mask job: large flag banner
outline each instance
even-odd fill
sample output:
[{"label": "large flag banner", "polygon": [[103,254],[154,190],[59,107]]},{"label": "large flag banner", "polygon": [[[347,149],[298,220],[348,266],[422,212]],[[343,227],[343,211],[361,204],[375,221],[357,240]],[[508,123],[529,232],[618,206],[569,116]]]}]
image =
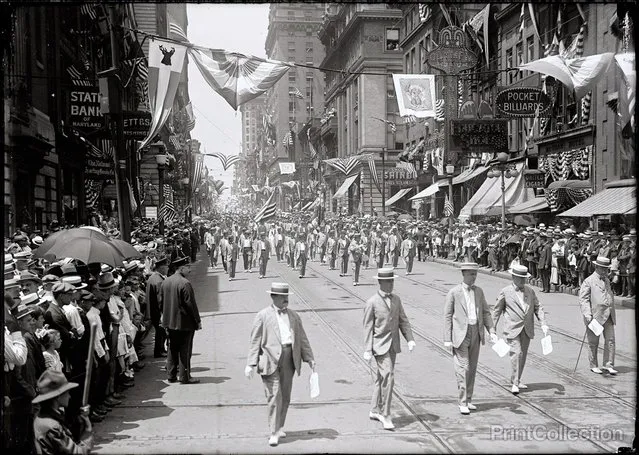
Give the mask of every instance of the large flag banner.
[{"label": "large flag banner", "polygon": [[243,54],[230,52],[223,50],[194,47],[189,49],[189,52],[207,83],[217,92],[237,111],[238,106],[259,96],[275,84],[289,69],[290,65],[281,62],[269,60]]},{"label": "large flag banner", "polygon": [[343,173],[348,176],[354,173],[357,167],[360,163],[360,156],[354,156],[347,158],[335,158],[322,160],[327,164],[337,169]]},{"label": "large flag banner", "polygon": [[393,74],[393,79],[397,97],[400,116],[404,116],[413,115],[419,118],[435,117],[435,104],[436,100],[435,81],[435,76],[422,74],[415,75],[397,74]]},{"label": "large flag banner", "polygon": [[259,211],[254,219],[255,224],[261,222],[259,221],[264,221],[274,216],[276,211],[276,202],[274,201],[275,191],[273,191],[263,207]]},{"label": "large flag banner", "polygon": [[[490,9],[490,4],[489,4],[472,18],[469,22],[469,24],[473,31],[474,36],[476,39],[477,43],[485,56],[486,64],[489,65],[488,33],[488,29]],[[480,39],[480,29],[483,33]]]},{"label": "large flag banner", "polygon": [[295,166],[295,162],[280,162],[279,164],[280,172],[282,175],[293,174],[296,170]]},{"label": "large flag banner", "polygon": [[202,179],[203,164],[203,160],[204,156],[201,154],[193,154],[193,167],[194,165],[193,174],[193,181],[192,190],[195,191],[200,184]]},{"label": "large flag banner", "polygon": [[621,125],[623,129],[629,122],[634,129],[634,117],[636,93],[636,81],[635,52],[627,52],[615,55],[615,59],[623,75],[623,80],[625,87],[620,87],[619,104],[619,112],[621,116]]},{"label": "large flag banner", "polygon": [[445,196],[444,211],[444,216],[449,217],[453,216],[454,214],[454,207],[453,203],[449,200],[448,195]]},{"label": "large flag banner", "polygon": [[145,147],[158,133],[170,114],[176,92],[183,68],[186,51],[187,47],[168,41],[156,38],[149,41],[149,57],[148,74],[149,102],[152,115],[152,124],[147,136],[141,144],[139,148]]},{"label": "large flag banner", "polygon": [[168,184],[164,184],[164,202],[160,208],[159,217],[166,222],[174,221],[177,215],[174,207],[173,194],[173,188]]},{"label": "large flag banner", "polygon": [[217,157],[221,162],[225,171],[231,166],[238,162],[240,159],[238,155],[227,156],[221,153],[215,152],[211,153],[208,153],[205,155],[210,156]]}]

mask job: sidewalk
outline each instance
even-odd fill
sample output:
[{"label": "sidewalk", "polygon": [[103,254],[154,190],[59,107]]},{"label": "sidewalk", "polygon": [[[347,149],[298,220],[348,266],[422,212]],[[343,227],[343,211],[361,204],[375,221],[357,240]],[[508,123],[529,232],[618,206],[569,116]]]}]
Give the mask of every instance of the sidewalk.
[{"label": "sidewalk", "polygon": [[[635,309],[635,299],[633,296],[632,298],[615,296],[615,303],[620,306]],[[477,271],[483,274],[490,275],[508,280],[510,280],[510,274],[504,271],[498,272],[493,272],[488,268],[481,268]],[[431,258],[430,261],[443,264],[450,266],[459,268],[461,263],[462,262],[454,262],[453,260],[438,258]],[[569,290],[562,293],[573,295],[579,295]],[[531,285],[536,286],[535,280],[531,280]]]}]

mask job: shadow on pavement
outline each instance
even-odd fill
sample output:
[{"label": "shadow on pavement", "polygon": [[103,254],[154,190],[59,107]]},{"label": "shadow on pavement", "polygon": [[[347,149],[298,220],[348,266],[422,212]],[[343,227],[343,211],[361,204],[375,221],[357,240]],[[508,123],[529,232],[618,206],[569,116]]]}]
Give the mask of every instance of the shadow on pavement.
[{"label": "shadow on pavement", "polygon": [[416,422],[420,419],[422,421],[429,422],[433,422],[437,421],[441,418],[437,415],[429,413],[423,413],[416,416],[410,415],[405,415],[398,417],[392,419],[396,429],[400,429]]},{"label": "shadow on pavement", "polygon": [[280,439],[280,444],[284,444],[289,443],[295,441],[305,441],[317,439],[326,439],[335,440],[339,434],[336,430],[329,428],[319,428],[321,429],[316,429],[300,431],[287,431],[287,435],[286,438]]},{"label": "shadow on pavement", "polygon": [[474,413],[483,412],[495,409],[505,410],[506,409],[516,414],[526,414],[526,412],[520,409],[520,405],[518,404],[506,401],[495,401],[497,402],[481,403],[482,404],[475,403],[477,410],[472,412]]},{"label": "shadow on pavement", "polygon": [[565,394],[565,388],[563,385],[556,383],[528,383],[528,389],[524,389],[519,392],[524,393],[537,390],[541,390],[556,389],[555,394],[561,395]]},{"label": "shadow on pavement", "polygon": [[[227,381],[228,380],[232,378],[224,376],[216,377],[208,377],[196,376],[195,378],[200,380],[200,384],[220,384]],[[195,384],[193,385],[197,385],[199,384]]]},{"label": "shadow on pavement", "polygon": [[189,370],[193,373],[194,372],[201,372],[208,371],[211,369],[207,367],[191,367],[191,370]]}]

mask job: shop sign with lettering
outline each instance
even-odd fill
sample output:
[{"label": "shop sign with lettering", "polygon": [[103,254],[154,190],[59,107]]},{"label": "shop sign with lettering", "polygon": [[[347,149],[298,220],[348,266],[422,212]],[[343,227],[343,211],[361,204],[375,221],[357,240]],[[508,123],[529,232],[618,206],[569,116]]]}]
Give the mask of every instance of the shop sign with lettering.
[{"label": "shop sign with lettering", "polygon": [[112,180],[115,178],[114,165],[113,159],[106,157],[95,157],[87,155],[85,165],[85,178],[96,180]]},{"label": "shop sign with lettering", "polygon": [[386,181],[386,185],[407,186],[414,186],[417,180],[410,177],[405,170],[393,168],[389,170],[385,170],[383,174],[383,178],[379,173],[380,178],[382,178]]},{"label": "shop sign with lettering", "polygon": [[533,170],[528,170],[524,172],[525,188],[545,188],[545,173],[541,171]]},{"label": "shop sign with lettering", "polygon": [[139,111],[135,112],[123,112],[124,135],[125,139],[140,140],[144,140],[151,126],[152,120],[152,115],[148,112]]},{"label": "shop sign with lettering", "polygon": [[511,87],[499,92],[495,102],[497,110],[501,117],[518,118],[533,118],[537,115],[544,118],[551,108],[551,99],[547,94],[543,93],[541,89],[533,87]]},{"label": "shop sign with lettering", "polygon": [[101,129],[104,125],[104,118],[101,111],[100,102],[99,87],[73,87],[69,89],[68,96],[68,102],[69,126],[82,130],[90,130]]},{"label": "shop sign with lettering", "polygon": [[565,133],[559,133],[554,135],[542,136],[536,140],[539,155],[546,155],[560,153],[576,149],[584,148],[593,145],[594,141],[593,128],[590,124],[588,127],[581,130],[575,130]]},{"label": "shop sign with lettering", "polygon": [[508,120],[496,120],[454,119],[450,121],[450,138],[451,150],[457,153],[478,153],[504,151],[508,149]]}]

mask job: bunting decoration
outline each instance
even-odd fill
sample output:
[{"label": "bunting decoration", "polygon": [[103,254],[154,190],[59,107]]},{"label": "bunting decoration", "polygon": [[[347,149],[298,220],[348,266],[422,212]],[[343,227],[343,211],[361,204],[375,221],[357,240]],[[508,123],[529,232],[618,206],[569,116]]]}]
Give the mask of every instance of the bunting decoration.
[{"label": "bunting decoration", "polygon": [[145,147],[158,133],[168,118],[172,108],[174,99],[183,69],[186,51],[186,47],[175,43],[156,38],[151,40],[149,44],[149,103],[152,115],[152,123],[146,138],[142,142],[139,148]]},{"label": "bunting decoration", "polygon": [[164,202],[160,208],[159,215],[158,213],[159,218],[166,222],[170,222],[176,219],[177,215],[174,207],[173,194],[173,188],[168,184],[164,184]]},{"label": "bunting decoration", "polygon": [[444,211],[443,209],[444,216],[448,217],[452,217],[454,214],[454,206],[452,202],[449,198],[447,194],[446,196],[444,206]]},{"label": "bunting decoration", "polygon": [[[469,21],[463,27],[473,38],[482,52],[484,53],[487,67],[490,59],[488,46],[489,40],[488,35],[490,12],[490,4],[485,7]],[[482,34],[479,34],[481,30]]]},{"label": "bunting decoration", "polygon": [[360,163],[359,157],[354,156],[347,158],[335,158],[323,160],[327,164],[335,168],[341,172],[346,176],[350,176],[350,175],[355,173],[357,167]]},{"label": "bunting decoration", "polygon": [[229,103],[233,109],[237,110],[238,106],[259,96],[275,84],[289,69],[290,65],[284,63],[222,50],[193,47],[188,51],[200,71],[209,85]]},{"label": "bunting decoration", "polygon": [[221,153],[215,152],[211,153],[208,153],[205,155],[210,156],[217,157],[221,162],[225,171],[240,160],[239,156],[237,155],[227,156]]},{"label": "bunting decoration", "polygon": [[419,14],[420,22],[423,22],[422,23],[427,21],[431,15],[431,9],[429,5],[424,3],[420,3],[419,6]]},{"label": "bunting decoration", "polygon": [[591,145],[583,148],[570,150],[562,153],[550,154],[539,157],[539,169],[545,172],[547,179],[551,178],[555,181],[562,180],[567,180],[573,177],[580,180],[587,180],[590,176],[589,170],[592,163],[593,146]]},{"label": "bunting decoration", "polygon": [[255,217],[253,222],[258,223],[264,221],[271,218],[275,216],[276,208],[276,202],[274,201],[275,191],[273,191],[264,205],[259,211]]},{"label": "bunting decoration", "polygon": [[436,101],[435,112],[435,121],[442,122],[445,120],[445,116],[444,99],[439,99]]},{"label": "bunting decoration", "polygon": [[591,105],[592,91],[589,91],[584,97],[581,101],[581,124],[584,125],[588,124],[590,115]]}]

